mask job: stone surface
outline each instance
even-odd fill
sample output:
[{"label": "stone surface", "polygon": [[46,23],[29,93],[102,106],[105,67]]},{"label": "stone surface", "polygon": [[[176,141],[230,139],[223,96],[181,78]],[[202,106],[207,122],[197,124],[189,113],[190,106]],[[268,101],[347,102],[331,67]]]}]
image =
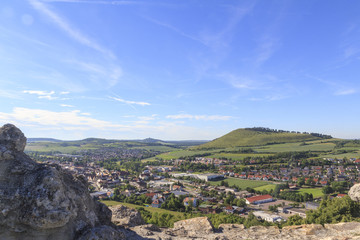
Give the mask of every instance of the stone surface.
[{"label": "stone surface", "polygon": [[181,229],[184,231],[179,234],[179,229],[173,228],[167,229],[163,229],[160,231],[152,231],[143,226],[139,226],[132,228],[127,234],[128,239],[148,239],[161,240],[165,239],[170,240],[185,240],[189,239],[210,240],[234,240],[241,239],[264,240],[344,240],[350,240],[360,239],[360,223],[355,222],[332,224],[325,224],[325,227],[318,224],[303,225],[295,226],[287,226],[282,229],[272,226],[268,227],[260,226],[255,226],[248,229],[244,228],[243,225],[235,224],[221,224],[219,227],[219,231],[216,231],[205,233],[203,231],[193,232],[189,235],[184,235],[186,228],[193,229],[193,227],[184,225],[191,224],[197,224],[198,219],[193,219],[193,221],[181,221]]},{"label": "stone surface", "polygon": [[360,201],[360,183],[358,184],[356,184],[351,187],[348,193],[348,194],[353,201]]},{"label": "stone surface", "polygon": [[113,231],[115,230],[111,227],[107,226],[102,226],[94,228],[93,228],[84,233],[81,237],[78,238],[78,240],[121,240],[126,239],[125,234],[119,231]]},{"label": "stone surface", "polygon": [[207,217],[196,217],[198,218],[194,218],[180,221],[174,223],[174,228],[171,230],[174,232],[178,235],[185,236],[193,236],[201,234],[209,234],[214,232],[214,228],[213,228],[212,224]]},{"label": "stone surface", "polygon": [[129,208],[125,206],[119,205],[120,206],[109,207],[112,212],[112,222],[117,225],[123,226],[127,226],[132,227],[144,224],[144,222],[139,212],[133,209]]},{"label": "stone surface", "polygon": [[[26,139],[23,133],[13,125],[7,124],[0,129],[0,238],[9,240],[16,239],[35,239],[40,240],[45,239],[58,240],[76,239],[80,238],[83,233],[87,232],[91,233],[92,229],[98,229],[94,234],[100,236],[102,232],[108,236],[112,235],[117,236],[118,231],[112,227],[111,218],[111,211],[103,204],[93,200],[88,191],[88,184],[84,177],[73,177],[69,172],[62,169],[56,165],[51,166],[37,163],[30,159],[23,151],[26,143]],[[101,226],[107,226],[102,230]]]},{"label": "stone surface", "polygon": [[6,147],[8,151],[14,151],[23,152],[25,148],[27,139],[21,131],[21,130],[11,124],[5,124],[0,130],[0,145],[2,145],[2,147]]}]

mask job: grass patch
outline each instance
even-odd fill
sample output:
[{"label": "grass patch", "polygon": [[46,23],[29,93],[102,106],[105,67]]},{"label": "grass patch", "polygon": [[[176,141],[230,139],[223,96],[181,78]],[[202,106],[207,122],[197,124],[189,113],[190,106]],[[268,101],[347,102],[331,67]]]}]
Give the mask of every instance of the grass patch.
[{"label": "grass patch", "polygon": [[120,202],[108,200],[102,200],[101,202],[110,207],[110,206],[123,205],[127,207],[135,209],[139,207],[144,207],[144,209],[152,213],[156,213],[154,212],[161,213],[165,213],[170,214],[175,216],[184,217],[184,213],[180,212],[172,211],[164,209],[158,208],[149,207],[141,206],[133,204]]},{"label": "grass patch", "polygon": [[274,190],[276,186],[275,184],[268,184],[270,185],[266,185],[254,188],[254,190],[258,191],[262,191],[265,190],[270,191],[271,189]]},{"label": "grass patch", "polygon": [[[242,189],[246,189],[247,187],[254,188],[255,188],[267,185],[269,185],[273,184],[266,181],[249,180],[236,178],[228,178],[224,180],[224,181],[228,183],[230,186],[235,185],[241,188]],[[221,181],[210,181],[209,183],[212,185],[220,185]]]},{"label": "grass patch", "polygon": [[253,149],[258,152],[269,152],[273,153],[286,152],[296,152],[306,151],[323,152],[327,152],[333,150],[335,146],[335,144],[331,142],[325,142],[321,143],[317,142],[316,143],[312,142],[307,142],[307,145],[302,145],[302,143],[291,143],[277,144],[265,146]]},{"label": "grass patch", "polygon": [[302,193],[306,193],[310,194],[310,193],[312,194],[314,198],[322,197],[324,194],[322,192],[322,188],[302,188],[300,189],[296,192]]},{"label": "grass patch", "polygon": [[211,158],[219,158],[217,159],[225,158],[235,160],[242,160],[248,157],[266,157],[274,155],[272,154],[265,154],[247,153],[216,153],[209,156]]}]

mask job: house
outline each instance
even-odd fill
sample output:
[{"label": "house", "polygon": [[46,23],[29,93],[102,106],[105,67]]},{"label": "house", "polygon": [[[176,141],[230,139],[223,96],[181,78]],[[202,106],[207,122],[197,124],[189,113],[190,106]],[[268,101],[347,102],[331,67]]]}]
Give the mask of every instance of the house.
[{"label": "house", "polygon": [[283,213],[288,213],[288,210],[292,208],[292,206],[284,205],[286,206],[281,206],[277,208],[278,212]]},{"label": "house", "polygon": [[306,202],[306,206],[305,207],[306,209],[310,209],[315,210],[319,208],[320,204],[319,203],[311,202]]},{"label": "house", "polygon": [[198,203],[198,199],[197,198],[187,197],[183,200],[184,207],[185,206],[196,207]]},{"label": "house", "polygon": [[200,211],[205,214],[214,214],[219,213],[222,211],[216,206],[202,204],[198,206],[199,211]]},{"label": "house", "polygon": [[288,209],[288,212],[291,214],[296,214],[303,218],[306,218],[306,210],[298,208],[291,208],[293,209]]},{"label": "house", "polygon": [[253,212],[254,215],[255,216],[260,219],[262,219],[269,222],[280,222],[282,219],[282,217],[278,215],[274,214],[270,214],[263,211],[257,211]]},{"label": "house", "polygon": [[338,198],[342,198],[348,195],[346,194],[337,194],[336,198],[337,197]]},{"label": "house", "polygon": [[249,198],[246,198],[246,204],[258,204],[265,203],[273,201],[273,197],[272,196],[267,194],[267,195],[254,196]]},{"label": "house", "polygon": [[231,214],[229,213],[234,213],[234,208],[231,206],[229,205],[225,207],[225,212]]},{"label": "house", "polygon": [[154,200],[153,201],[151,205],[152,207],[156,208],[160,208],[162,204],[164,201],[164,199],[162,198],[158,198]]},{"label": "house", "polygon": [[181,191],[182,190],[182,186],[174,184],[174,186],[173,184],[170,188],[170,190],[175,191]]}]

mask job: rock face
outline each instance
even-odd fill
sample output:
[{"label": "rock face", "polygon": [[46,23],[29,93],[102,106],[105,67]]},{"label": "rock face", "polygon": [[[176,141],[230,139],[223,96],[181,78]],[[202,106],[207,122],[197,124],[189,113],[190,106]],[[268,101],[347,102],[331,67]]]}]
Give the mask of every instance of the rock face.
[{"label": "rock face", "polygon": [[[13,125],[8,124],[0,128],[0,239],[12,240],[19,239],[48,239],[57,240],[78,239],[85,235],[89,237],[82,239],[123,239],[123,235],[112,227],[111,218],[111,211],[103,204],[93,200],[89,194],[88,190],[87,181],[82,177],[74,177],[68,172],[56,165],[52,166],[37,163],[32,160],[23,152],[26,143],[26,139],[23,133]],[[98,238],[91,237],[90,236],[98,236]],[[104,237],[100,236],[105,233]]]},{"label": "rock face", "polygon": [[353,201],[360,201],[360,184],[355,184],[355,185],[351,187],[348,193],[348,194]]},{"label": "rock face", "polygon": [[117,225],[127,227],[132,227],[144,224],[144,222],[142,218],[140,213],[137,211],[121,205],[118,206],[110,207],[110,209],[112,212],[112,222]]}]

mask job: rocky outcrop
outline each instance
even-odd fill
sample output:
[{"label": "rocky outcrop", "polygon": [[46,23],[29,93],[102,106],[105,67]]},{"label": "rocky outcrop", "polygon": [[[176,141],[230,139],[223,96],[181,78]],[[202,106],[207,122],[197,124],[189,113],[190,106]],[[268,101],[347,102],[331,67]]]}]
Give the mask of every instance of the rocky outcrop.
[{"label": "rocky outcrop", "polygon": [[348,193],[348,194],[353,201],[360,201],[360,183],[358,184],[356,184],[351,187]]},{"label": "rocky outcrop", "polygon": [[[127,236],[133,236],[128,239],[154,239],[158,240],[162,239],[173,240],[185,240],[189,239],[210,240],[233,240],[242,239],[265,240],[325,240],[360,239],[360,223],[356,222],[348,222],[350,223],[327,224],[324,227],[320,224],[316,224],[293,226],[289,226],[282,229],[273,226],[269,227],[259,226],[254,226],[247,229],[242,225],[236,224],[221,224],[218,230],[211,232],[206,231],[192,232],[192,235],[177,234],[179,229],[168,229],[160,231],[152,231],[139,226],[131,228],[133,232]],[[193,221],[181,221],[181,228],[186,229],[193,229],[198,227],[192,226],[200,219],[194,218]]]},{"label": "rocky outcrop", "polygon": [[76,239],[124,239],[123,235],[112,227],[111,218],[111,211],[103,204],[93,200],[88,191],[88,182],[82,177],[74,177],[68,172],[55,165],[51,166],[37,163],[29,158],[23,151],[26,144],[26,139],[23,133],[13,125],[8,124],[0,128],[0,239],[12,240],[19,239],[23,240],[32,239],[42,240],[43,239],[59,240]]},{"label": "rocky outcrop", "polygon": [[112,212],[112,222],[117,225],[120,226],[128,227],[132,227],[144,224],[144,222],[139,212],[133,209],[121,205],[117,205],[119,206],[109,207]]},{"label": "rocky outcrop", "polygon": [[207,217],[196,217],[198,218],[194,218],[180,221],[174,223],[174,228],[169,231],[170,234],[176,235],[184,237],[187,236],[189,237],[201,235],[205,235],[213,233],[214,231],[212,224]]}]

